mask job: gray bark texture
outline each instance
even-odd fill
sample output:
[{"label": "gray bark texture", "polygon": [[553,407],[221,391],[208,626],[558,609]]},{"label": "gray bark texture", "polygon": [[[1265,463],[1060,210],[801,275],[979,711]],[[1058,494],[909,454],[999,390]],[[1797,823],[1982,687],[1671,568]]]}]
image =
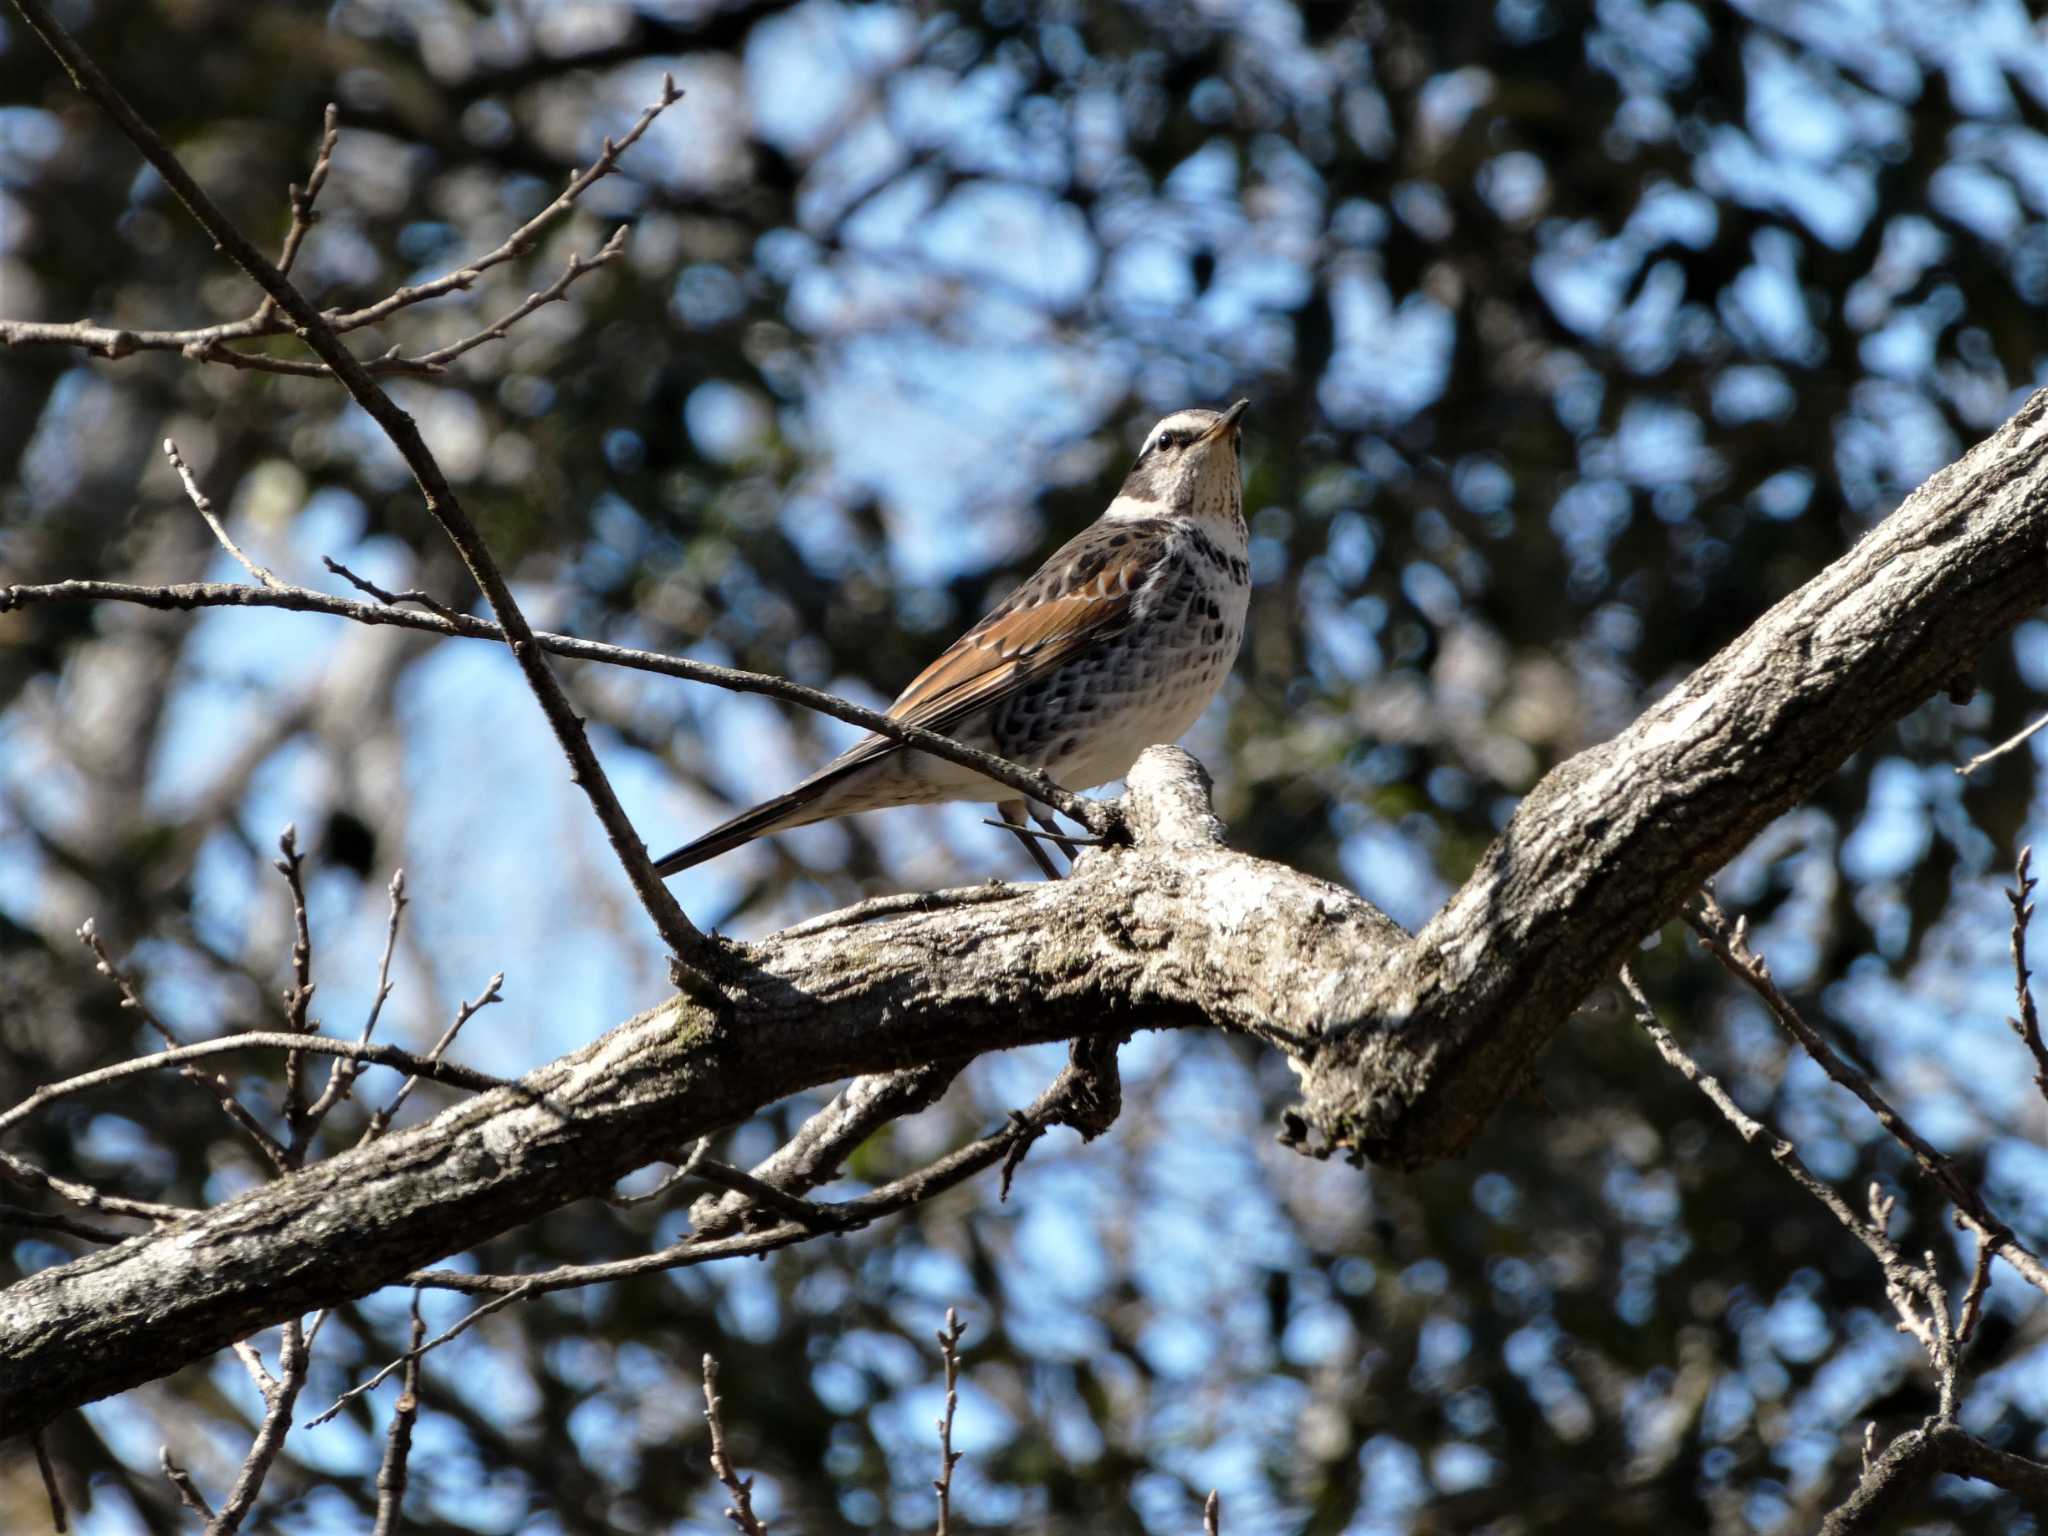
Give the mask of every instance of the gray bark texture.
[{"label": "gray bark texture", "polygon": [[92,1256],[40,1272],[0,1293],[0,1437],[32,1431],[66,1409],[165,1375],[269,1324],[364,1294],[573,1200],[604,1195],[620,1177],[791,1094],[829,1082],[1032,1043],[1182,1026],[1238,1030],[1287,1055],[1302,1082],[1294,1138],[1402,1168],[1424,1167],[1465,1148],[1579,1003],[1769,820],[1796,804],[1880,730],[1940,691],[1965,685],[1977,653],[2040,605],[2048,572],[2048,392],[2043,394],[1618,735],[1562,765],[1535,787],[1462,890],[1413,938],[1350,892],[1224,848],[1199,768],[1176,749],[1152,749],[1133,772],[1125,804],[1132,845],[1089,852],[1066,881],[968,893],[855,923],[815,922],[732,952],[721,976],[621,1024],[587,1047],[414,1127]]}]

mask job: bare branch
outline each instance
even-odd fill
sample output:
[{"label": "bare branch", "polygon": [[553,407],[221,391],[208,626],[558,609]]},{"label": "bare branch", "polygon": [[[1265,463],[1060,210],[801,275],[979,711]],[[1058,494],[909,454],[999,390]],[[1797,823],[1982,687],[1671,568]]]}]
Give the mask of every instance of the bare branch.
[{"label": "bare branch", "polygon": [[[1933,1253],[1917,1265],[1904,1258],[1886,1231],[1896,1202],[1873,1183],[1868,1192],[1869,1216],[1858,1216],[1837,1192],[1807,1171],[1791,1143],[1736,1106],[1721,1084],[1697,1064],[1663,1025],[1628,967],[1619,974],[1640,1023],[1666,1060],[1696,1085],[1749,1143],[1769,1136],[1773,1158],[1876,1256],[1901,1330],[1918,1338],[1933,1368],[1938,1392],[1938,1412],[1917,1429],[1900,1436],[1881,1456],[1874,1455],[1875,1424],[1865,1426],[1862,1475],[1855,1491],[1822,1525],[1823,1536],[1845,1536],[1869,1530],[1940,1470],[1983,1478],[2014,1490],[2048,1494],[2048,1466],[1990,1448],[1955,1424],[1960,1349],[1975,1325],[1988,1276],[1993,1246],[1982,1239],[1959,1325],[1951,1327],[1947,1294],[1937,1277]],[[1739,926],[1727,938],[1727,953],[1741,958],[1743,978],[1760,987],[1769,969],[1744,943]],[[1709,927],[1724,917],[1715,906]]]},{"label": "bare branch", "polygon": [[[294,935],[292,949],[293,984],[283,995],[286,1031],[300,1036],[316,1033],[318,1025],[308,1017],[315,986],[311,972],[311,933],[303,880],[304,856],[297,850],[295,825],[287,824],[279,838],[280,857],[272,864],[286,880],[291,895]],[[302,1166],[312,1130],[305,1093],[305,1052],[296,1048],[286,1052],[283,1111],[290,1138],[286,1153],[291,1168]]]},{"label": "bare branch", "polygon": [[10,1205],[0,1204],[0,1229],[15,1229],[52,1231],[83,1240],[98,1243],[116,1243],[124,1241],[133,1234],[94,1226],[57,1213],[41,1213]]},{"label": "bare branch", "polygon": [[80,1208],[109,1214],[142,1218],[160,1224],[174,1222],[194,1214],[189,1208],[138,1200],[107,1194],[91,1186],[54,1175],[7,1151],[0,1149],[0,1174],[22,1187],[52,1194]]},{"label": "bare branch", "polygon": [[[427,593],[417,590],[392,593],[367,580],[329,556],[322,555],[322,563],[331,572],[340,576],[356,588],[386,605],[393,606],[406,602],[416,602],[455,625],[460,625],[463,617]],[[545,646],[547,637],[536,634]]]},{"label": "bare branch", "polygon": [[[478,1091],[515,1086],[506,1080],[468,1068],[428,1059],[390,1045],[358,1043],[280,1033],[251,1032],[191,1044],[110,1065],[39,1089],[0,1116],[0,1133],[27,1119],[51,1102],[116,1080],[183,1063],[249,1049],[301,1050],[318,1054],[348,1056],[373,1065],[387,1066],[455,1087]],[[149,1213],[176,1208],[148,1207]],[[178,1217],[191,1213],[177,1210]]]},{"label": "bare branch", "polygon": [[513,327],[546,304],[565,300],[569,288],[581,277],[613,262],[622,254],[628,229],[621,225],[593,257],[586,259],[579,254],[572,254],[565,269],[549,287],[530,295],[515,308],[487,327],[442,348],[402,360],[412,366],[424,370],[440,371],[448,363],[489,341],[505,339]]},{"label": "bare branch", "polygon": [[[670,1190],[694,1177],[696,1169],[708,1154],[711,1137],[698,1137],[689,1151],[673,1169],[652,1188],[641,1194],[626,1195],[613,1192],[606,1196],[607,1203],[618,1209],[627,1209],[652,1203],[664,1198]],[[736,1207],[742,1211],[748,1207],[744,1196],[734,1196]]]},{"label": "bare branch", "polygon": [[2031,896],[2037,883],[2031,875],[2031,846],[2023,847],[2016,862],[2016,886],[2006,894],[2013,913],[2010,944],[2015,976],[2015,992],[2018,1014],[2008,1022],[2029,1052],[2035,1068],[2035,1085],[2044,1099],[2048,1101],[2048,1044],[2044,1044],[2035,1002],[2031,990],[2026,948],[2027,928],[2035,909]]},{"label": "bare branch", "polygon": [[420,1292],[414,1290],[410,1315],[410,1348],[406,1357],[401,1391],[393,1410],[377,1481],[377,1514],[372,1536],[393,1536],[398,1524],[408,1477],[408,1466],[413,1426],[419,1410],[420,1357],[424,1350],[425,1326],[420,1310]]},{"label": "bare branch", "polygon": [[1666,1061],[1697,1087],[1748,1144],[1764,1141],[1771,1155],[1800,1188],[1817,1201],[1876,1258],[1889,1279],[1894,1265],[1911,1269],[1890,1239],[1881,1222],[1861,1217],[1833,1187],[1813,1174],[1803,1163],[1794,1144],[1742,1109],[1716,1077],[1705,1071],[1662,1024],[1629,967],[1623,968],[1618,979],[1634,1005],[1636,1020]]},{"label": "bare branch", "polygon": [[828,1207],[818,1206],[735,1167],[707,1158],[692,1158],[691,1176],[743,1196],[758,1206],[777,1212],[816,1235],[844,1230],[844,1221]]},{"label": "bare branch", "polygon": [[256,563],[239,547],[217,515],[210,500],[200,489],[192,472],[182,457],[174,440],[166,438],[161,446],[182,483],[188,496],[223,548],[260,584],[273,590],[282,590],[286,585],[270,570]]},{"label": "bare branch", "polygon": [[61,1536],[68,1530],[67,1511],[43,1435],[39,1431],[30,1437],[34,1454],[50,1508],[53,1530]]},{"label": "bare branch", "polygon": [[[680,657],[545,632],[533,632],[534,644],[553,655],[620,666],[781,700],[848,722],[968,768],[1053,808],[1100,835],[1113,835],[1119,826],[1114,803],[1088,799],[1064,789],[1045,774],[791,680]],[[507,633],[498,625],[474,615],[457,613],[422,592],[386,593],[330,561],[329,567],[381,601],[373,605],[295,585],[279,592],[240,584],[189,583],[155,586],[84,580],[0,587],[0,613],[52,602],[120,601],[165,612],[220,607],[278,608],[329,615],[372,626],[392,626],[443,635],[505,643]],[[435,611],[422,613],[396,605],[416,601]]]},{"label": "bare branch", "polygon": [[1879,1093],[1868,1077],[1843,1058],[1805,1019],[1774,981],[1766,961],[1748,948],[1744,923],[1731,921],[1710,895],[1703,892],[1699,906],[1685,918],[1722,966],[1755,990],[1779,1024],[1806,1050],[1833,1082],[1857,1096],[1887,1132],[1911,1153],[1922,1172],[1955,1207],[1958,1221],[1987,1243],[2031,1284],[2048,1295],[2048,1270],[1988,1207],[1980,1192]]},{"label": "bare branch", "polygon": [[1203,1516],[1204,1536],[1220,1536],[1220,1523],[1221,1507],[1220,1494],[1215,1490],[1211,1490],[1204,1503]]},{"label": "bare branch", "polygon": [[[284,1146],[241,1103],[224,1077],[181,1065],[179,1075],[211,1092],[230,1121],[248,1137],[274,1170],[281,1172],[288,1168]],[[94,953],[97,971],[111,979],[123,994],[123,1008],[133,1011],[174,1050],[183,1044],[145,1002],[138,982],[113,963],[98,934],[95,921],[89,918],[78,928],[78,938]]]},{"label": "bare branch", "polygon": [[1821,1536],[1860,1536],[1880,1530],[1883,1521],[1941,1472],[1983,1480],[2017,1494],[2037,1508],[2048,1504],[2048,1466],[1995,1449],[1956,1425],[1932,1420],[1895,1438],[1881,1456],[1869,1462],[1852,1496],[1828,1514],[1820,1528]]},{"label": "bare branch", "polygon": [[937,1498],[937,1517],[934,1536],[950,1536],[952,1476],[962,1456],[952,1449],[952,1429],[958,1402],[957,1389],[959,1365],[958,1346],[965,1332],[954,1308],[948,1307],[944,1326],[935,1335],[941,1349],[945,1389],[943,1411],[936,1423],[940,1445],[940,1471],[933,1484]]},{"label": "bare branch", "polygon": [[[329,366],[354,401],[377,423],[412,472],[429,512],[453,544],[505,629],[507,644],[569,762],[571,778],[583,792],[644,907],[677,963],[704,987],[703,968],[722,966],[721,953],[690,923],[664,882],[654,872],[644,844],[633,830],[565,692],[554,675],[500,569],[411,418],[394,403],[305,296],[233,224],[83,50],[55,20],[43,0],[15,0],[31,27],[63,64],[80,90],[100,104],[225,254],[265,292],[291,320],[293,332]],[[511,258],[534,228],[571,203],[590,183],[610,170],[635,133],[618,145],[608,140],[596,164],[485,261]],[[673,83],[665,79],[662,108],[675,98]],[[652,119],[652,109],[635,128],[641,132]]]},{"label": "bare branch", "polygon": [[[962,1062],[948,1062],[856,1079],[807,1120],[789,1140],[752,1169],[753,1176],[795,1195],[836,1179],[843,1162],[882,1125],[935,1104],[961,1069]],[[749,1207],[743,1196],[701,1198],[689,1210],[695,1238],[702,1240],[737,1231]]]},{"label": "bare branch", "polygon": [[[763,1254],[819,1236],[821,1216],[831,1230],[852,1231],[934,1197],[999,1162],[1008,1166],[1052,1125],[1065,1123],[1076,1111],[1072,1098],[1079,1078],[1068,1066],[1027,1111],[1013,1112],[1004,1127],[870,1193],[841,1202],[806,1205],[806,1217],[731,1236],[713,1236],[694,1232],[669,1247],[633,1258],[510,1275],[477,1274],[440,1270],[417,1271],[405,1277],[408,1284],[473,1293],[543,1293],[702,1264],[728,1258]],[[728,1217],[721,1205],[717,1232],[728,1232],[745,1224],[747,1206]]]},{"label": "bare branch", "polygon": [[[421,1343],[415,1334],[411,1347],[364,1382],[343,1392],[334,1403],[306,1423],[309,1429],[330,1421],[351,1401],[373,1390],[394,1373],[411,1367],[425,1354],[458,1337],[490,1314],[536,1293],[533,1287],[519,1285],[481,1304],[431,1340]],[[418,1297],[415,1293],[415,1318]]]},{"label": "bare branch", "polygon": [[[303,188],[296,183],[287,187],[292,219],[276,266],[282,275],[291,272],[301,246],[317,219],[314,206],[328,176],[339,137],[338,107],[330,102],[324,112],[322,137],[313,167]],[[260,322],[269,321],[276,313],[274,301],[265,296],[255,318]]]},{"label": "bare branch", "polygon": [[745,1536],[767,1536],[767,1529],[753,1513],[751,1501],[752,1479],[740,1477],[726,1450],[720,1398],[716,1390],[717,1362],[708,1352],[703,1358],[703,1380],[706,1405],[705,1415],[710,1435],[710,1459],[713,1470],[732,1496],[733,1504],[723,1512]]},{"label": "bare branch", "polygon": [[291,1412],[306,1379],[308,1360],[301,1323],[296,1317],[283,1324],[278,1373],[273,1381],[257,1376],[266,1404],[266,1412],[221,1512],[207,1525],[206,1536],[233,1536],[248,1516],[291,1429]]},{"label": "bare branch", "polygon": [[[368,1013],[357,1040],[358,1045],[369,1045],[385,1003],[393,990],[390,972],[404,910],[407,905],[404,870],[396,869],[388,886],[389,908],[386,938],[380,959],[376,986]],[[350,1094],[354,1083],[364,1069],[353,1058],[334,1058],[324,1089],[306,1113],[310,1131],[316,1131],[335,1104]],[[439,1048],[428,1059],[439,1060]]]},{"label": "bare branch", "polygon": [[664,73],[660,98],[641,112],[636,122],[615,141],[607,136],[595,162],[573,175],[563,192],[509,236],[500,246],[442,278],[400,289],[374,305],[335,316],[330,324],[336,332],[347,332],[378,321],[403,308],[471,286],[482,273],[530,250],[539,230],[570,209],[591,186],[614,171],[622,154],[639,140],[659,115],[683,96],[670,75]]},{"label": "bare branch", "polygon": [[[307,362],[238,350],[226,343],[296,333],[301,325],[280,315],[278,297],[267,292],[254,313],[242,320],[179,330],[151,330],[100,326],[89,320],[61,323],[0,320],[0,347],[59,345],[118,360],[144,351],[173,351],[192,361],[298,377],[334,377],[328,362]],[[400,288],[374,303],[352,311],[324,310],[318,316],[338,336],[378,323],[407,308],[473,286],[483,273],[530,250],[541,228],[567,211],[594,183],[616,170],[620,157],[681,94],[665,75],[662,94],[616,142],[607,139],[597,161],[573,175],[566,190],[492,251],[436,280]],[[444,372],[446,362],[505,332],[540,306],[561,296],[575,279],[616,257],[617,236],[593,259],[571,258],[570,270],[550,288],[484,330],[417,359],[401,355],[399,347],[359,363],[365,373],[431,376]],[[276,267],[279,277],[288,275],[316,218],[312,206],[328,175],[338,136],[337,110],[329,104],[319,154],[305,189],[289,187],[293,219]],[[81,90],[100,98],[72,69]]]},{"label": "bare branch", "polygon": [[[491,977],[482,993],[460,1005],[454,1020],[437,1040],[425,1059],[431,1065],[438,1067],[444,1055],[466,1023],[484,1008],[503,1001],[501,993],[505,973],[499,971]],[[409,1097],[414,1087],[424,1074],[415,1073],[402,1082],[388,1103],[373,1114],[357,1145],[363,1145],[380,1137]]]},{"label": "bare branch", "polygon": [[2048,715],[2044,715],[2014,735],[1995,746],[1973,757],[1953,770],[1960,776],[1967,776],[1983,765],[2017,748],[2048,725]]},{"label": "bare branch", "polygon": [[168,1446],[160,1447],[160,1466],[166,1478],[178,1493],[182,1503],[196,1512],[210,1525],[215,1517],[213,1509],[187,1471],[172,1459]]}]

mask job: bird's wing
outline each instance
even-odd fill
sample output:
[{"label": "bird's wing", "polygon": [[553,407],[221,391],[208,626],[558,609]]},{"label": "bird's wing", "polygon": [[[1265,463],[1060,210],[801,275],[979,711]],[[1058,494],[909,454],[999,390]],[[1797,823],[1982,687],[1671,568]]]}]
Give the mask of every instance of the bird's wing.
[{"label": "bird's wing", "polygon": [[[1166,554],[1165,520],[1127,519],[1094,524],[1056,552],[1044,566],[936,659],[903,690],[887,711],[894,719],[946,733],[972,713],[999,703],[1088,647],[1112,636],[1129,621],[1136,594]],[[830,766],[835,769],[867,761],[899,748],[888,739],[871,735]]]}]

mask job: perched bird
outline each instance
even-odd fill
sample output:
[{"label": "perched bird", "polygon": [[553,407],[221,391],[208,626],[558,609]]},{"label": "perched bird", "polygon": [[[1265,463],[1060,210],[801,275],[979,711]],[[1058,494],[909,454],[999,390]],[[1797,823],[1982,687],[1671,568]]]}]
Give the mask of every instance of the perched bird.
[{"label": "perched bird", "polygon": [[[1117,495],[1101,518],[1055,552],[1043,566],[913,680],[890,706],[889,715],[1043,771],[1061,786],[1078,791],[1121,777],[1146,746],[1174,741],[1194,723],[1217,691],[1236,658],[1248,609],[1249,565],[1238,453],[1243,400],[1224,411],[1181,409],[1155,425]],[[727,821],[655,863],[663,877],[693,866],[758,837],[849,814],[887,807],[1015,795],[1013,791],[961,766],[871,734],[792,789]],[[1013,796],[996,806],[1050,878],[1058,869],[1024,824],[1027,810],[1051,834],[1059,830],[1044,807]]]}]

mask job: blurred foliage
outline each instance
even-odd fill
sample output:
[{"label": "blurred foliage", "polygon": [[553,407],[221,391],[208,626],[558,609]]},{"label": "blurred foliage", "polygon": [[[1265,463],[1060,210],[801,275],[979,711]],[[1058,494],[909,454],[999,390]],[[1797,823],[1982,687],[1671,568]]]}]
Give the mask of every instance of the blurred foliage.
[{"label": "blurred foliage", "polygon": [[[1167,408],[1252,396],[1253,623],[1224,707],[1196,734],[1236,844],[1351,883],[1411,924],[1429,913],[1537,776],[1616,728],[2008,413],[2048,360],[2048,44],[2017,3],[1185,4],[291,4],[75,4],[65,20],[245,230],[275,242],[332,99],[345,133],[298,278],[324,305],[363,303],[498,244],[675,73],[689,96],[531,257],[357,341],[416,350],[476,329],[627,223],[628,256],[437,382],[396,385],[544,622],[886,698],[962,625],[1103,505],[1141,434]],[[408,1519],[421,1531],[720,1529],[694,1384],[698,1356],[718,1353],[733,1445],[781,1530],[875,1529],[929,1521],[937,1321],[956,1303],[969,1323],[955,1513],[972,1530],[1191,1532],[1214,1485],[1230,1532],[1807,1531],[1855,1477],[1863,1423],[1898,1429],[1933,1405],[1865,1253],[1713,1115],[1611,1009],[1576,1024],[1469,1157],[1416,1178],[1307,1163],[1270,1144],[1288,1073],[1222,1040],[1140,1040],[1127,1049],[1126,1117],[1102,1143],[1041,1147],[1005,1204],[983,1183],[862,1235],[507,1311],[430,1362]],[[149,977],[164,1011],[204,1033],[271,1017],[285,949],[263,860],[284,815],[321,830],[323,931],[332,1017],[369,984],[391,866],[413,868],[425,941],[408,940],[394,1028],[426,1040],[472,977],[449,960],[456,912],[542,1013],[592,991],[590,954],[646,940],[575,810],[536,810],[501,723],[433,644],[301,618],[47,606],[0,621],[0,1081],[7,1098],[142,1045],[70,932],[88,912]],[[2048,1231],[2041,1130],[2011,1038],[1997,874],[2038,818],[2036,755],[2020,750],[1961,782],[1950,767],[2025,722],[2048,667],[2048,629],[1984,655],[1967,702],[1936,701],[1873,744],[1723,879],[1785,983],[1963,1159],[2030,1241]],[[195,579],[221,562],[156,452],[173,435],[261,557],[312,583],[328,551],[387,584],[466,594],[393,456],[327,386],[144,355],[107,363],[48,348],[0,365],[0,581]],[[246,314],[253,296],[11,15],[0,29],[0,313],[173,328]],[[1874,1177],[1903,1188],[1901,1246],[1960,1258],[1940,1212],[1885,1143],[1689,946],[1667,940],[1640,969],[1703,1060],[1853,1196]],[[708,691],[577,672],[570,679],[621,770],[677,787],[651,842],[797,776],[840,737]],[[694,916],[754,930],[857,893],[1022,868],[974,822],[903,812],[734,857],[682,890]],[[177,1529],[158,1442],[219,1483],[244,1443],[252,1400],[233,1363],[197,1368],[60,1426],[51,1447],[92,1488],[87,1530]],[[217,1200],[255,1175],[212,1105],[172,1080],[45,1116],[20,1146],[50,1168],[158,1200]],[[2011,1450],[2048,1450],[2041,1309],[2006,1276],[1993,1290],[1964,1420]],[[361,1528],[382,1424],[374,1410],[295,1437],[271,1485],[282,1530]],[[936,1109],[876,1139],[853,1172],[888,1178],[1028,1099],[1049,1069],[1037,1055],[981,1065]],[[676,1212],[574,1208],[489,1246],[489,1268],[621,1256],[675,1231]],[[329,1325],[309,1398],[339,1390],[400,1348],[403,1299],[383,1296]],[[2038,1530],[2009,1497],[1945,1480],[1916,1530]],[[760,1156],[806,1105],[734,1132],[726,1156]],[[58,1260],[64,1245],[32,1235],[6,1251],[8,1276]],[[513,932],[538,891],[554,943],[531,956]],[[9,1464],[0,1509],[35,1510],[34,1472]]]}]

